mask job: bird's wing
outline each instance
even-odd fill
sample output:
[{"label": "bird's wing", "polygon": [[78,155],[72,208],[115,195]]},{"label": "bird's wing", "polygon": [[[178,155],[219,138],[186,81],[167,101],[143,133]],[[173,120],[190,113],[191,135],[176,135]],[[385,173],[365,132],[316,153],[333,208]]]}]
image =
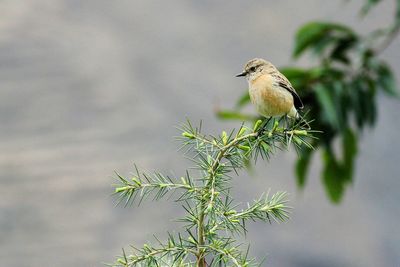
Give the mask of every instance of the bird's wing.
[{"label": "bird's wing", "polygon": [[301,99],[289,81],[283,74],[280,73],[272,76],[277,80],[277,84],[281,87],[289,91],[292,95],[294,99],[294,104],[297,109],[303,109],[304,107],[304,106]]}]

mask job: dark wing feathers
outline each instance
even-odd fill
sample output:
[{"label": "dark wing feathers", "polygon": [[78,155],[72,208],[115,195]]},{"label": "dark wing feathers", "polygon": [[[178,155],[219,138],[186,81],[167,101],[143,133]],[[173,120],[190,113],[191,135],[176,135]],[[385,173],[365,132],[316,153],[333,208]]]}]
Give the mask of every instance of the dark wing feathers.
[{"label": "dark wing feathers", "polygon": [[289,81],[281,74],[282,75],[273,75],[277,80],[280,87],[284,88],[289,91],[292,95],[294,100],[294,105],[296,108],[297,109],[303,109],[304,107],[304,106],[301,99]]}]

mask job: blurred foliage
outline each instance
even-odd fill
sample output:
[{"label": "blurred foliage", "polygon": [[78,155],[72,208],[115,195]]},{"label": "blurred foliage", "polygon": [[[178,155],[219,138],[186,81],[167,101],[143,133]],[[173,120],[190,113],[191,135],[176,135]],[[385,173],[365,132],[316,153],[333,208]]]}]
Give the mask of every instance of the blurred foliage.
[{"label": "blurred foliage", "polygon": [[[400,0],[396,0],[395,21],[386,28],[372,31],[365,35],[361,35],[347,25],[337,23],[316,21],[305,24],[296,32],[293,58],[297,59],[307,53],[313,54],[317,64],[313,67],[307,68],[288,67],[279,69],[290,81],[301,97],[305,105],[306,116],[312,120],[311,128],[323,132],[315,135],[319,138],[313,141],[314,151],[304,146],[300,151],[295,167],[298,187],[302,188],[306,184],[308,169],[313,153],[319,150],[322,156],[323,164],[321,175],[327,194],[332,202],[336,203],[340,201],[347,185],[352,183],[354,164],[357,155],[358,137],[367,126],[375,126],[377,115],[377,92],[381,91],[390,97],[397,97],[398,93],[394,76],[391,69],[387,63],[379,58],[380,53],[385,50],[396,36],[400,28]],[[244,95],[239,98],[233,110],[221,110],[216,113],[221,119],[254,120],[259,117],[243,114],[242,108],[250,103],[247,91]],[[361,16],[365,16],[381,0],[367,0],[361,11]]]}]

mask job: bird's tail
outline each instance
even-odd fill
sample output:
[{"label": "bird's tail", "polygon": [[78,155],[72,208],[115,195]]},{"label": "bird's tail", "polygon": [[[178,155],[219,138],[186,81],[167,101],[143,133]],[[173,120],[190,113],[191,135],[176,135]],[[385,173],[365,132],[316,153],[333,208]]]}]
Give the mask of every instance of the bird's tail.
[{"label": "bird's tail", "polygon": [[293,105],[292,107],[288,114],[286,115],[289,117],[296,120],[300,118],[300,116],[297,110]]}]

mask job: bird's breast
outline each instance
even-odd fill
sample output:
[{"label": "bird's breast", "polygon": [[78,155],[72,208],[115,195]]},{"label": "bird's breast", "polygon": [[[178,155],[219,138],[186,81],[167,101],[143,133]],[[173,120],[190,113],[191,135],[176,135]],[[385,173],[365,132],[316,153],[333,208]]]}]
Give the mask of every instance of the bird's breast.
[{"label": "bird's breast", "polygon": [[249,81],[249,93],[251,101],[255,106],[257,111],[262,115],[267,117],[276,116],[282,116],[288,114],[291,110],[293,106],[293,97],[289,91],[284,88],[280,87],[271,75],[264,74],[254,79]]}]

